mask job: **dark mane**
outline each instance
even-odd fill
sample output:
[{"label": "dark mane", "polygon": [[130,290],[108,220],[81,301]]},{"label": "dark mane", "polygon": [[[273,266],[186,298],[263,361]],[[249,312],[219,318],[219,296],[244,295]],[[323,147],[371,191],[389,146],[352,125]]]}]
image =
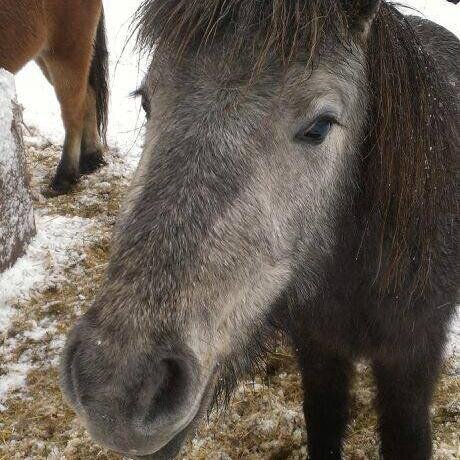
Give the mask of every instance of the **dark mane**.
[{"label": "dark mane", "polygon": [[[444,76],[439,75],[436,64],[424,48],[409,22],[391,5],[383,3],[371,29],[367,51],[372,109],[369,118],[369,134],[363,147],[362,206],[365,210],[363,224],[368,230],[368,237],[374,239],[379,252],[375,281],[382,294],[404,290],[416,296],[422,294],[430,275],[430,268],[444,242],[439,241],[440,228],[457,218],[454,184],[455,154],[458,144],[455,129],[457,110],[452,92]],[[237,57],[241,51],[253,53],[255,75],[270,55],[276,54],[286,66],[304,52],[314,59],[326,42],[332,38],[345,44],[361,40],[354,27],[357,2],[326,0],[145,0],[135,16],[139,48],[154,53],[164,49],[173,50],[179,59],[188,50],[199,49],[225,36],[225,43],[232,43],[230,56]]]},{"label": "dark mane", "polygon": [[297,0],[291,1],[267,0],[144,0],[136,15],[135,23],[138,34],[139,49],[152,51],[166,48],[175,51],[179,57],[190,48],[204,46],[225,36],[230,49],[228,55],[233,57],[238,56],[241,51],[251,52],[255,68],[261,67],[269,54],[276,54],[286,63],[295,58],[299,51],[308,50],[313,57],[325,39],[334,36],[340,39],[346,37],[349,25],[347,15],[342,3],[334,0]]},{"label": "dark mane", "polygon": [[[396,293],[403,289],[409,289],[411,296],[421,295],[430,280],[431,266],[438,266],[446,247],[452,250],[456,238],[454,221],[458,218],[458,207],[455,193],[458,144],[458,131],[456,126],[458,114],[457,97],[449,84],[447,75],[441,75],[437,64],[424,47],[408,19],[387,4],[374,21],[368,52],[370,90],[373,100],[369,142],[366,154],[364,177],[367,202],[372,206],[371,215],[380,230],[378,278],[381,292]],[[442,229],[450,229],[448,240],[441,241]]]}]

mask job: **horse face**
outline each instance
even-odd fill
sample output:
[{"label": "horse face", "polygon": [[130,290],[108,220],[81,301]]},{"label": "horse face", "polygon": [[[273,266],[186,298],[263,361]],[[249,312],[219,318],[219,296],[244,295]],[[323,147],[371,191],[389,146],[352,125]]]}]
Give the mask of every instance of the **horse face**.
[{"label": "horse face", "polygon": [[276,303],[299,273],[306,277],[304,284],[307,295],[315,295],[336,241],[338,217],[352,201],[360,146],[366,119],[366,74],[359,49],[323,52],[321,61],[307,71],[304,63],[293,64],[285,74],[275,63],[263,70],[251,81],[249,63],[224,64],[216,58],[216,47],[177,61],[165,53],[156,59],[141,91],[150,110],[143,156],[118,224],[108,272],[99,297],[71,334],[63,365],[64,390],[96,441],[125,455],[171,458],[209,405],[216,388],[233,373],[243,371],[262,348],[262,337]]}]

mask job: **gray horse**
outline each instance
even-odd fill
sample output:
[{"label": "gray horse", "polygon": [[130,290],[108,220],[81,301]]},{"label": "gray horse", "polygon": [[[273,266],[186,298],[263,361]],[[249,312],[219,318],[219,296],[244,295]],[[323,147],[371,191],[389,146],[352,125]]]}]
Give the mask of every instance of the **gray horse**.
[{"label": "gray horse", "polygon": [[460,42],[446,30],[425,20],[402,16],[394,7],[376,0],[147,0],[138,11],[139,46],[151,55],[152,65],[140,92],[148,114],[144,154],[116,229],[108,272],[93,307],[83,316],[70,334],[62,365],[62,388],[96,442],[127,456],[151,459],[173,459],[208,409],[226,399],[240,377],[258,368],[281,330],[293,343],[303,378],[309,454],[313,460],[340,459],[347,419],[349,386],[355,360],[368,359],[372,364],[378,390],[381,448],[385,460],[427,460],[432,455],[429,408],[439,370],[449,322],[453,314],[459,285],[458,147],[459,135]]}]

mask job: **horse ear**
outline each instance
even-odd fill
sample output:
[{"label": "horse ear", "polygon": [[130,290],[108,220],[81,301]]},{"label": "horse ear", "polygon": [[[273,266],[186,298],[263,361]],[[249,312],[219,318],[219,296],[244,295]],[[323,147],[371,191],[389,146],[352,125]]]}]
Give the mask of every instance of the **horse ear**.
[{"label": "horse ear", "polygon": [[382,2],[381,0],[355,0],[351,2],[352,4],[352,12],[355,32],[359,35],[364,39],[368,38],[367,37],[373,21],[375,18],[378,12]]}]

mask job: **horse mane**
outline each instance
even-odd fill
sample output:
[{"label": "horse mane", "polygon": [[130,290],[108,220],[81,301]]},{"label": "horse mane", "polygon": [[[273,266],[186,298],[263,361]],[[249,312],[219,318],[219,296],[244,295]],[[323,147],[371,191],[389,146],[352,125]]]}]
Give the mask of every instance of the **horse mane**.
[{"label": "horse mane", "polygon": [[[455,153],[458,146],[456,123],[457,108],[453,92],[433,59],[424,48],[410,23],[394,6],[383,2],[370,30],[365,50],[368,62],[368,80],[371,99],[368,134],[362,150],[362,200],[368,236],[375,241],[378,249],[375,281],[383,295],[405,291],[416,296],[423,294],[432,269],[445,244],[440,235],[450,222],[453,240],[453,225],[457,215],[454,186]],[[154,55],[163,49],[174,52],[179,60],[185,52],[201,49],[222,37],[231,49],[228,55],[236,59],[241,52],[251,53],[255,76],[270,56],[276,55],[286,67],[302,53],[312,62],[332,38],[346,45],[361,40],[354,28],[357,0],[144,0],[136,14],[135,25],[138,35],[138,46]]]},{"label": "horse mane", "polygon": [[426,288],[433,288],[432,270],[445,260],[446,252],[453,249],[457,237],[455,233],[458,222],[458,207],[455,175],[458,171],[457,154],[459,145],[458,120],[458,101],[447,75],[442,75],[438,64],[424,47],[408,19],[391,6],[385,5],[375,19],[368,48],[369,81],[372,99],[372,115],[370,119],[370,133],[365,151],[365,185],[366,201],[374,206],[370,212],[380,230],[377,234],[380,241],[378,246],[380,252],[377,279],[381,293],[398,295],[401,291],[408,291],[411,298],[421,296]]}]

